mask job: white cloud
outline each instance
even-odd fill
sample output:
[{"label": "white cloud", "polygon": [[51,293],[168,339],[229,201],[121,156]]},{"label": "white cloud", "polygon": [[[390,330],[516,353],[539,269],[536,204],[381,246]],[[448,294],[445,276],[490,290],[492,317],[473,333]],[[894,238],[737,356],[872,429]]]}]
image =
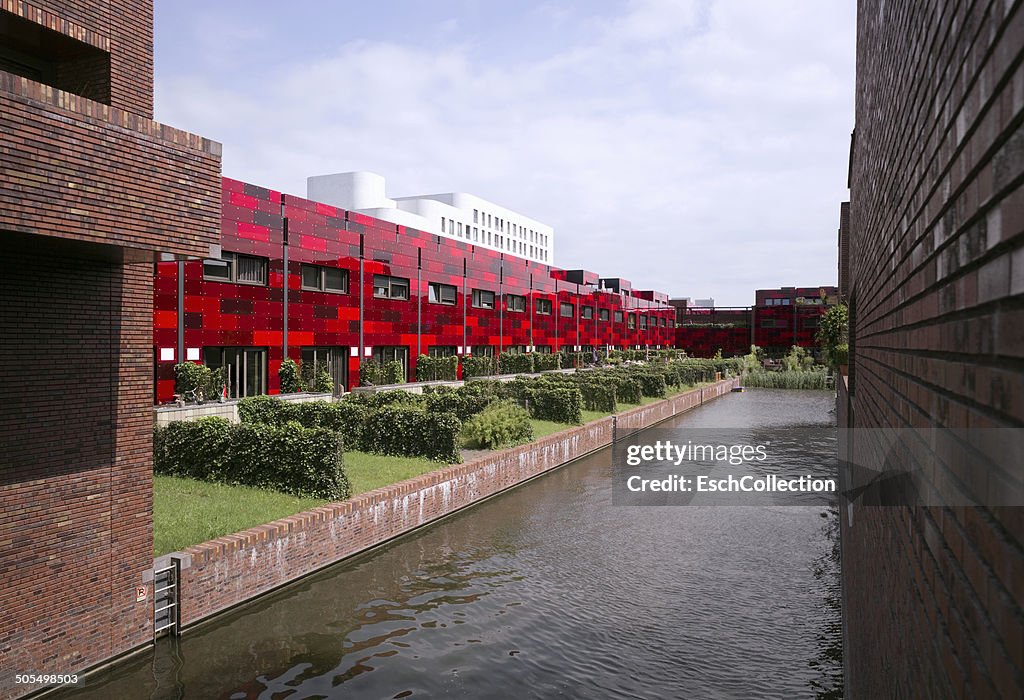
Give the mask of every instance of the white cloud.
[{"label": "white cloud", "polygon": [[655,287],[676,295],[713,296],[721,303],[750,304],[755,287],[828,283],[835,279],[835,232],[844,188],[849,131],[852,127],[853,3],[643,0],[629,3],[616,18],[575,18],[590,25],[586,40],[531,58],[491,59],[488,52],[451,43],[442,51],[384,42],[350,40],[313,63],[276,65],[257,83],[222,83],[198,74],[166,78],[158,87],[158,118],[224,142],[224,174],[302,195],[306,175],[355,169],[375,170],[387,177],[391,195],[464,189],[555,225],[557,264],[632,279],[640,288]]}]

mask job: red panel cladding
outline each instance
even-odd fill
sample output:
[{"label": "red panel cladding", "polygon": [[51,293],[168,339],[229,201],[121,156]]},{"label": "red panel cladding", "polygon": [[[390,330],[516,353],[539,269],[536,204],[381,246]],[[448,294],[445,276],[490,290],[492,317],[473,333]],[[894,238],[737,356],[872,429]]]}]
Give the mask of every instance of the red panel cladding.
[{"label": "red panel cladding", "polygon": [[[431,348],[441,346],[458,348],[476,342],[471,339],[467,342],[463,335],[464,319],[468,303],[464,294],[471,294],[470,290],[464,288],[464,269],[471,252],[471,245],[462,242],[433,235],[422,234],[426,237],[424,246],[421,250],[421,280],[417,293],[421,300],[421,332],[419,340],[419,353],[428,354]],[[430,302],[429,287],[431,283],[456,287],[455,303]]]},{"label": "red panel cladding", "polygon": [[[474,246],[466,262],[467,270],[466,291],[469,296],[466,314],[466,345],[471,346],[493,346],[496,353],[502,339],[501,303],[499,296],[501,291],[502,261],[500,252]],[[494,308],[474,304],[473,290],[484,292],[493,292],[495,296]]]}]

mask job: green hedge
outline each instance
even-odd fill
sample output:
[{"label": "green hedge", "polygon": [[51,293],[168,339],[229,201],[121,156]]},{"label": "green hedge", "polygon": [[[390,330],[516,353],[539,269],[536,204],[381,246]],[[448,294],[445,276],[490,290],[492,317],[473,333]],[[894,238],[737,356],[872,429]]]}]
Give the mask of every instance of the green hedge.
[{"label": "green hedge", "polygon": [[197,389],[201,391],[204,401],[215,401],[221,394],[222,388],[226,380],[226,372],[224,368],[212,369],[205,365],[191,362],[184,362],[174,366],[176,381],[176,392],[180,394]]},{"label": "green hedge", "polygon": [[463,379],[492,375],[497,374],[497,363],[493,357],[485,356],[464,356],[462,359],[462,373]]},{"label": "green hedge", "polygon": [[809,370],[811,371],[758,371],[747,374],[743,380],[744,386],[766,388],[820,390],[828,388],[826,371]]},{"label": "green hedge", "polygon": [[617,395],[615,383],[598,380],[599,381],[583,382],[579,384],[584,408],[588,410],[608,412],[614,412],[618,410],[617,403]]},{"label": "green hedge", "polygon": [[532,416],[539,419],[569,424],[582,424],[582,394],[579,388],[574,387],[534,388],[527,389],[524,396]]},{"label": "green hedge", "polygon": [[494,394],[472,390],[468,390],[464,387],[458,388],[443,386],[427,387],[424,395],[426,400],[426,411],[433,413],[451,413],[457,416],[460,420],[464,421],[481,412],[497,398]]},{"label": "green hedge", "polygon": [[646,372],[642,373],[638,373],[634,376],[640,384],[642,395],[647,397],[662,398],[666,396],[667,390],[665,378],[660,374],[652,372]]},{"label": "green hedge", "polygon": [[502,352],[499,357],[499,372],[502,374],[513,374],[534,373],[534,353],[518,353]]},{"label": "green hedge", "polygon": [[533,367],[535,372],[553,370],[561,369],[561,353],[533,353]]},{"label": "green hedge", "polygon": [[534,435],[529,413],[524,409],[510,401],[493,402],[463,425],[463,435],[477,446],[487,449],[493,449],[518,444],[532,440]]},{"label": "green hedge", "polygon": [[420,409],[398,406],[392,406],[369,412],[364,425],[362,450],[382,454],[400,456],[423,457],[445,463],[461,463],[460,443],[462,422],[452,413],[429,413]]},{"label": "green hedge", "polygon": [[454,355],[443,357],[432,357],[420,354],[417,359],[416,366],[416,381],[452,381],[457,380],[458,356]]},{"label": "green hedge", "polygon": [[363,426],[370,407],[355,401],[348,400],[337,402],[324,401],[292,402],[269,396],[256,396],[240,400],[238,404],[239,417],[242,423],[281,426],[291,422],[296,422],[307,428],[326,428],[339,432],[342,436],[345,449],[361,450]]},{"label": "green hedge", "polygon": [[270,489],[305,497],[339,500],[350,497],[350,486],[344,471],[340,436],[336,431],[320,428],[306,428],[293,422],[280,426],[260,424],[232,424],[219,417],[208,417],[197,420],[175,422],[154,431],[154,469],[156,473]]}]

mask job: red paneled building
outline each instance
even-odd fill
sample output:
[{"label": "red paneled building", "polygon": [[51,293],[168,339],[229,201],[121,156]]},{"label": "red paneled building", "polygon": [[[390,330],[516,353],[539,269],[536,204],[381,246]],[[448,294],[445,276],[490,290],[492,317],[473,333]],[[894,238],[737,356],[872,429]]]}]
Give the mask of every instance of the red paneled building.
[{"label": "red paneled building", "polygon": [[156,265],[154,301],[154,344],[157,402],[171,401],[175,393],[174,364],[189,360],[227,369],[229,396],[280,392],[278,370],[284,358],[327,363],[339,391],[358,385],[360,363],[366,358],[404,363],[407,377],[413,379],[418,355],[496,355],[504,351],[525,352],[593,351],[600,348],[672,347],[675,313],[664,292],[633,290],[625,279],[604,279],[584,270],[566,270],[229,179],[222,180],[221,257],[187,261],[165,260]]}]

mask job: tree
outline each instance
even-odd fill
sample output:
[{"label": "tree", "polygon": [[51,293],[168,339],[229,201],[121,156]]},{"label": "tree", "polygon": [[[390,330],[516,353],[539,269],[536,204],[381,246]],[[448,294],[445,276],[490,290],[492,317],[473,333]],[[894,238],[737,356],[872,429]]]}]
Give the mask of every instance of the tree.
[{"label": "tree", "polygon": [[817,336],[817,340],[827,361],[833,366],[838,365],[840,346],[846,346],[849,338],[848,327],[848,307],[844,304],[839,304],[828,309],[822,317]]}]

